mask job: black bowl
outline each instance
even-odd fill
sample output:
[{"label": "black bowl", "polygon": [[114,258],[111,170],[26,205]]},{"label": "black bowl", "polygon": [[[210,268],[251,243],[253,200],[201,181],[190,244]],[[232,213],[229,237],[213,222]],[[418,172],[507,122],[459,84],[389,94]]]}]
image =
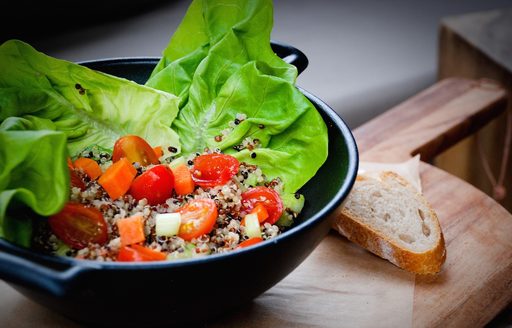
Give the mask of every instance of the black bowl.
[{"label": "black bowl", "polygon": [[[328,128],[329,140],[329,154],[327,160],[317,173],[301,190],[306,200],[305,207],[294,227],[273,239],[242,250],[199,258],[163,262],[143,263],[108,263],[45,255],[15,245],[0,238],[0,277],[25,296],[77,322],[98,325],[148,326],[153,325],[179,325],[205,322],[258,296],[280,281],[297,267],[313,250],[327,234],[336,215],[354,183],[358,167],[358,151],[352,133],[345,123],[329,106],[313,95],[299,88],[302,93],[312,102],[322,116]],[[81,64],[101,71],[132,79],[143,84],[156,64],[159,58],[123,58],[85,62]],[[299,50],[284,44],[273,42],[272,46],[279,55],[297,66],[301,72],[307,65],[307,58]]]}]

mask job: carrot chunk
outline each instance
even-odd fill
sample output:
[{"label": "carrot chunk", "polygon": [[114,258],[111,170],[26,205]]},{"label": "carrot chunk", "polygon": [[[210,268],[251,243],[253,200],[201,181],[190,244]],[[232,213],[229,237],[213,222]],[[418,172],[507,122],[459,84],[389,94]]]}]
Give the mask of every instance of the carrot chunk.
[{"label": "carrot chunk", "polygon": [[135,177],[137,172],[130,162],[125,158],[123,158],[118,161],[114,163],[102,174],[98,180],[98,182],[105,190],[109,195],[112,200],[116,199],[124,195],[129,189],[132,182]]},{"label": "carrot chunk", "polygon": [[144,222],[143,217],[139,215],[137,215],[127,218],[121,219],[116,222],[118,229],[121,241],[121,246],[136,244],[145,241],[144,226]]},{"label": "carrot chunk", "polygon": [[269,216],[267,208],[261,203],[257,203],[250,213],[252,213],[256,214],[260,223],[264,222]]},{"label": "carrot chunk", "polygon": [[184,195],[192,193],[195,185],[190,171],[188,167],[184,164],[181,164],[172,169],[174,177],[174,189],[178,195]]},{"label": "carrot chunk", "polygon": [[101,168],[97,162],[89,158],[81,157],[77,159],[76,159],[73,164],[75,168],[82,169],[87,176],[92,180],[96,180],[102,173],[102,172]]},{"label": "carrot chunk", "polygon": [[158,158],[161,158],[159,157],[163,156],[163,151],[161,146],[155,146],[157,147],[153,147],[153,150]]}]

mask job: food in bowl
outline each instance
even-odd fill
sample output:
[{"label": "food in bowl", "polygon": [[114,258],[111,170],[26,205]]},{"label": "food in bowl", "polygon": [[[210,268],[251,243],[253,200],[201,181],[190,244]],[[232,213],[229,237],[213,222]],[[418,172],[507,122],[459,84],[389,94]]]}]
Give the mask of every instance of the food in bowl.
[{"label": "food in bowl", "polygon": [[[94,147],[89,148],[78,154],[77,158],[68,162],[71,181],[70,199],[61,211],[37,223],[33,247],[47,253],[69,256],[81,259],[108,261],[161,261],[195,257],[235,250],[253,245],[276,236],[285,230],[299,213],[303,199],[297,193],[295,206],[285,208],[279,194],[282,186],[280,179],[268,180],[258,166],[240,162],[233,156],[214,151],[182,157],[164,157],[160,147],[153,148],[143,139],[134,135],[126,135],[115,142],[112,154]],[[171,147],[168,151],[172,153],[177,151]]]},{"label": "food in bowl", "polygon": [[[113,166],[129,168],[139,161],[116,160],[115,143],[128,135],[138,137],[162,151],[160,165],[171,163],[179,157],[188,160],[196,154],[218,153],[235,158],[241,166],[230,181],[245,180],[245,173],[260,170],[265,182],[258,182],[256,186],[268,188],[278,193],[284,210],[275,223],[262,221],[263,231],[258,238],[269,238],[293,223],[291,219],[301,211],[305,199],[298,193],[302,186],[314,176],[327,157],[328,138],[325,123],[313,105],[296,87],[297,69],[277,56],[270,47],[270,32],[272,24],[272,1],[218,3],[206,1],[193,1],[182,23],[177,30],[145,85],[92,70],[79,65],[44,55],[22,41],[10,40],[0,46],[0,88],[0,138],[6,146],[0,149],[0,158],[7,159],[0,175],[1,201],[0,207],[0,236],[21,245],[32,246],[33,242],[50,251],[84,258],[110,260],[119,259],[119,248],[114,252],[84,245],[83,241],[74,243],[56,228],[44,230],[44,224],[57,226],[62,221],[80,224],[76,216],[62,215],[71,212],[91,211],[94,206],[86,193],[78,195],[70,186],[76,178],[68,172],[67,159],[73,157],[73,166],[82,167],[90,163],[79,155],[90,146],[112,154]],[[102,199],[107,192],[110,203],[123,202],[115,209],[110,226],[101,228],[99,241],[92,238],[92,244],[106,244],[113,250],[118,236],[122,247],[149,247],[158,251],[168,247],[167,258],[176,251],[183,253],[190,248],[186,243],[178,246],[163,243],[151,246],[157,235],[156,213],[144,215],[145,206],[156,207],[175,196],[148,194],[141,198],[133,185],[140,178],[136,172],[131,183],[105,183],[106,168],[89,181],[81,182],[94,189]],[[236,221],[242,222],[250,208],[236,209],[230,215],[238,217],[224,225],[224,217],[218,216],[212,229],[225,229],[238,235],[238,242],[248,237],[245,228],[235,229]],[[196,240],[193,244],[197,253],[219,252],[241,246],[235,242],[227,242],[223,234],[224,242],[207,247]],[[129,222],[144,227],[145,240],[127,244],[122,241],[124,228],[131,232]],[[193,199],[213,199],[218,196],[203,188],[195,181],[200,186],[189,194]],[[187,206],[184,201],[172,202],[163,214],[172,214]],[[86,210],[66,207],[69,200],[86,205]],[[250,192],[248,187],[242,184],[234,193]],[[154,168],[142,165],[140,176]],[[58,247],[64,239],[72,250]],[[130,206],[143,210],[142,219]],[[216,207],[228,206],[222,201],[217,201]],[[168,169],[160,167],[163,175]]]}]

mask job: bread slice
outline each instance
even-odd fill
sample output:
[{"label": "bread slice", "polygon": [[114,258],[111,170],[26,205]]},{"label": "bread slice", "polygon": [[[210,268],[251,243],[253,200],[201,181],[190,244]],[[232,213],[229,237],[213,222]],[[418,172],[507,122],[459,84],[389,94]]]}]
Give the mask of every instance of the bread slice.
[{"label": "bread slice", "polygon": [[434,274],[439,272],[446,257],[446,252],[443,234],[435,212],[422,194],[403,178],[399,175],[391,171],[385,171],[375,175],[359,174],[351,192],[346,200],[340,216],[336,220],[333,227],[350,240],[377,255],[408,271],[420,274]]}]

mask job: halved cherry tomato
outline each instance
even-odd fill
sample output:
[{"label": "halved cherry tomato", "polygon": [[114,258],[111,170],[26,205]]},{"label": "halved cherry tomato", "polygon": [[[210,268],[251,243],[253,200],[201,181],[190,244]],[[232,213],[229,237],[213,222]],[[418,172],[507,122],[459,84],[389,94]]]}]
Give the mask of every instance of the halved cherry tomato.
[{"label": "halved cherry tomato", "polygon": [[260,237],[252,237],[240,243],[236,248],[237,249],[247,247],[258,243],[263,241],[264,240]]},{"label": "halved cherry tomato", "polygon": [[139,176],[134,179],[130,187],[129,193],[136,199],[139,200],[146,198],[149,205],[156,205],[165,203],[166,200],[171,197],[174,185],[174,177],[170,168],[165,165],[157,165],[147,170]]},{"label": "halved cherry tomato", "polygon": [[136,261],[161,261],[166,259],[165,253],[148,248],[140,245],[134,244],[135,245],[121,247],[118,254],[117,261],[131,262]]},{"label": "halved cherry tomato", "polygon": [[186,240],[190,240],[198,237],[204,234],[208,234],[212,230],[218,215],[217,207],[215,201],[211,199],[193,199],[183,206],[177,212],[181,214],[181,223],[178,236]]},{"label": "halved cherry tomato", "polygon": [[70,177],[70,183],[72,187],[76,187],[83,191],[86,189],[86,186],[84,182],[77,172],[73,169],[69,169]]},{"label": "halved cherry tomato", "polygon": [[157,155],[151,146],[142,138],[138,136],[134,135],[127,135],[118,139],[114,145],[112,157],[112,161],[116,162],[125,156],[131,163],[137,162],[143,166],[146,166],[150,164],[158,164],[159,160]]},{"label": "halved cherry tomato", "polygon": [[274,190],[270,188],[262,186],[258,186],[253,188],[248,189],[246,192],[242,193],[242,204],[245,210],[249,212],[255,208],[257,204],[263,204],[267,210],[268,214],[268,218],[265,222],[273,224],[279,219],[282,214],[283,210],[283,204],[278,193]]},{"label": "halved cherry tomato", "polygon": [[101,212],[97,209],[93,207],[86,207],[81,203],[68,202],[59,213],[49,217],[48,222],[54,234],[65,243],[71,247],[77,249],[85,247],[90,243],[105,244],[108,238],[107,224]]},{"label": "halved cherry tomato", "polygon": [[201,187],[212,187],[225,184],[230,181],[233,176],[236,175],[239,169],[239,162],[235,157],[225,154],[213,153],[211,154],[207,154],[201,155],[195,158],[193,167],[191,171],[194,182]]}]

